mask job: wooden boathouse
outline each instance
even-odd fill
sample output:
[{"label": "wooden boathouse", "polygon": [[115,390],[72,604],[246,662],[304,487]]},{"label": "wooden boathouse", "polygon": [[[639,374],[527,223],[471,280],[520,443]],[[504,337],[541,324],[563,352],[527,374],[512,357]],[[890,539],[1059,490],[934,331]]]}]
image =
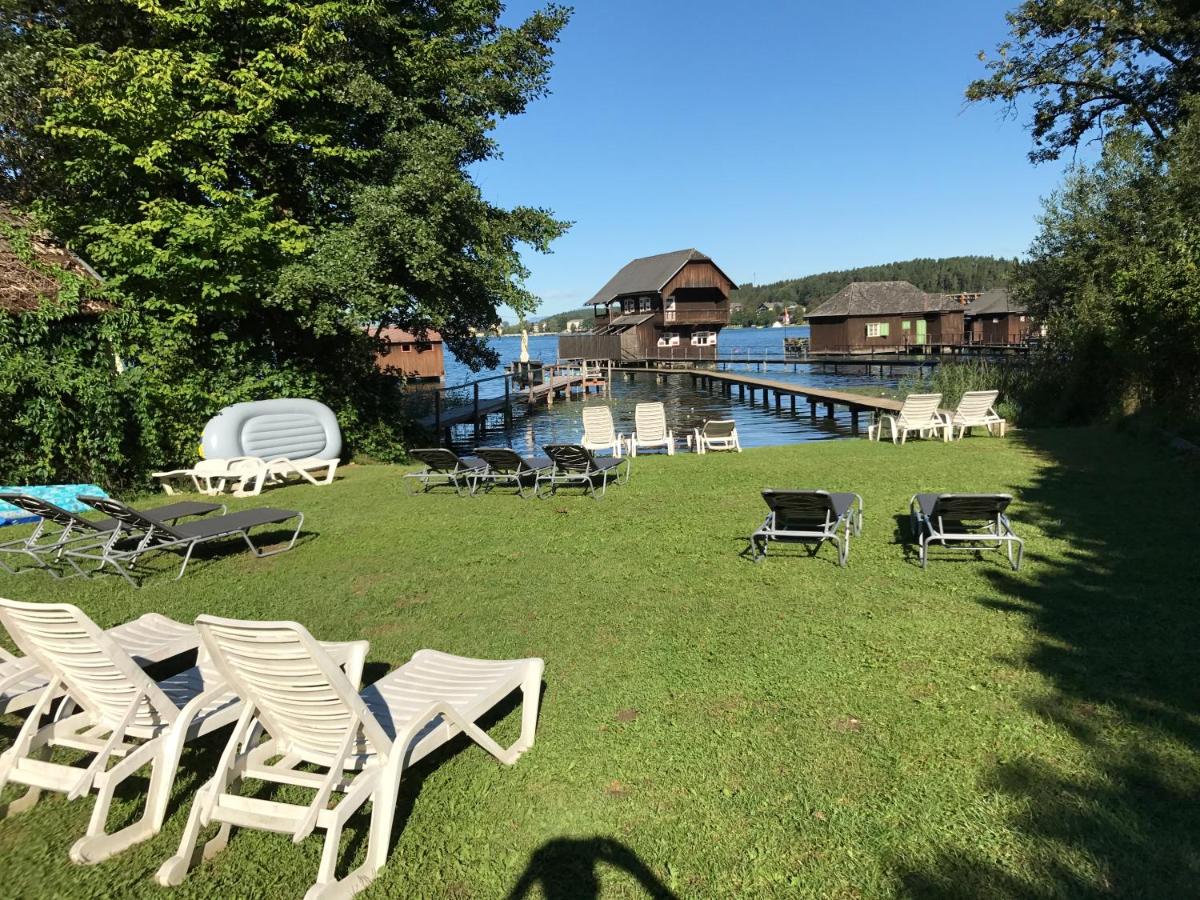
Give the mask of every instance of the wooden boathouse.
[{"label": "wooden boathouse", "polygon": [[386,349],[377,357],[376,365],[382,371],[402,375],[413,381],[443,381],[445,377],[443,339],[437,331],[429,330],[420,335],[395,327],[381,328],[377,336],[386,343]]},{"label": "wooden boathouse", "polygon": [[862,354],[919,351],[932,347],[962,344],[967,297],[960,295],[930,295],[905,281],[851,283],[805,316],[810,326],[810,354]]},{"label": "wooden boathouse", "polygon": [[636,259],[624,266],[587,302],[594,309],[595,323],[589,332],[559,337],[558,359],[611,360],[618,363],[662,359],[716,360],[718,331],[730,321],[729,295],[736,285],[710,257],[692,248]]},{"label": "wooden boathouse", "polygon": [[1001,287],[985,292],[966,307],[965,314],[965,341],[969,344],[979,344],[996,346],[1024,344],[1041,335],[1041,329],[1024,305],[1011,297],[1008,291]]}]

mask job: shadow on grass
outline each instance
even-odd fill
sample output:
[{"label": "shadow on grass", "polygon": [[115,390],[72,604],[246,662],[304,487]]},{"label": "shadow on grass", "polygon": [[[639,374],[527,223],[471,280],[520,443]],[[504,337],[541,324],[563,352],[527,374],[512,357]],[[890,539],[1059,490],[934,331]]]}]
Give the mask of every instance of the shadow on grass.
[{"label": "shadow on grass", "polygon": [[1200,877],[1200,689],[1200,581],[1195,563],[1197,538],[1195,511],[1200,505],[1197,471],[1131,439],[1081,430],[1025,434],[1022,439],[1048,463],[1014,503],[1014,525],[1035,525],[1049,538],[1069,544],[1065,552],[1049,556],[1033,544],[1028,573],[988,572],[995,591],[978,602],[1002,612],[1026,614],[1035,634],[1029,654],[1012,664],[1035,670],[1048,681],[1049,693],[1029,706],[1044,722],[1074,743],[1067,758],[1054,748],[995,763],[981,790],[1009,797],[1023,811],[1009,824],[1030,850],[1003,848],[993,856],[947,853],[923,869],[899,874],[906,894],[924,897],[987,897],[1196,896]]},{"label": "shadow on grass", "polygon": [[540,888],[540,895],[549,900],[594,900],[601,896],[599,872],[601,866],[615,869],[632,877],[641,888],[645,896],[659,900],[673,900],[677,896],[665,886],[629,847],[611,838],[592,837],[580,839],[560,838],[545,843],[533,853],[523,874],[508,895],[508,900],[519,900],[535,894],[535,889]]}]

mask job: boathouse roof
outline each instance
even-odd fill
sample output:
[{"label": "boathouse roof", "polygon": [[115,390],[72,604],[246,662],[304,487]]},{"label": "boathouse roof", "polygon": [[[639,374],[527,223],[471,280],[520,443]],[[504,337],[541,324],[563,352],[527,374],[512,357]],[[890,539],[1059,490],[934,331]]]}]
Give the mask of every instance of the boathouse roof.
[{"label": "boathouse roof", "polygon": [[806,314],[806,318],[838,317],[920,313],[946,311],[960,309],[962,304],[957,298],[944,295],[928,294],[906,281],[883,281],[879,282],[852,282],[815,309]]},{"label": "boathouse roof", "polygon": [[967,307],[965,313],[969,316],[1015,313],[1027,313],[1026,305],[1013,299],[1007,290],[1003,288],[993,288],[984,293]]},{"label": "boathouse roof", "polygon": [[588,301],[589,305],[606,304],[620,297],[661,292],[688,263],[695,262],[709,263],[731,285],[735,284],[713,261],[710,257],[692,248],[635,259],[625,265]]},{"label": "boathouse roof", "polygon": [[[62,288],[61,273],[69,273],[99,287],[103,280],[89,265],[47,233],[37,229],[27,217],[9,208],[0,206],[0,275],[0,312],[14,314],[28,313],[37,310],[43,301],[57,299]],[[79,300],[79,312],[83,314],[101,313],[112,308],[107,301],[88,295],[85,290]],[[8,236],[12,233],[22,233],[28,236],[28,250],[23,253],[16,249]]]}]

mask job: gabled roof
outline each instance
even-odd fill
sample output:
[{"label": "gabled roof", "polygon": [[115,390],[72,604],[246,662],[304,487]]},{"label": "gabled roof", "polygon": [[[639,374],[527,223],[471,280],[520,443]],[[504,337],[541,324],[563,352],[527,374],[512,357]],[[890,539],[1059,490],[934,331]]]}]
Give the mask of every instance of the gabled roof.
[{"label": "gabled roof", "polygon": [[[85,262],[46,233],[38,230],[28,218],[7,207],[0,206],[0,221],[5,226],[28,235],[34,260],[33,264],[18,254],[6,236],[0,232],[0,312],[18,314],[36,311],[43,300],[57,299],[62,286],[55,273],[64,272],[79,276],[98,285],[103,284],[100,276]],[[104,300],[84,294],[79,301],[79,312],[83,314],[101,313],[112,309],[111,304]]]},{"label": "gabled roof", "polygon": [[961,305],[954,297],[927,294],[906,281],[888,281],[884,282],[852,282],[816,309],[806,314],[805,318],[832,317],[918,313],[960,309]]},{"label": "gabled roof", "polygon": [[395,327],[385,327],[379,331],[378,337],[390,343],[406,343],[417,342],[442,343],[442,338],[440,333],[432,329],[427,329],[423,336],[419,336],[409,331]]},{"label": "gabled roof", "polygon": [[984,293],[967,307],[965,314],[970,316],[1004,314],[1011,313],[1023,314],[1027,312],[1025,305],[1012,299],[1008,291],[1003,288],[993,288]]},{"label": "gabled roof", "polygon": [[733,284],[737,285],[707,256],[694,249],[685,249],[636,259],[627,264],[602,287],[587,303],[591,305],[606,303],[619,297],[659,292],[688,263],[694,261],[709,262]]}]

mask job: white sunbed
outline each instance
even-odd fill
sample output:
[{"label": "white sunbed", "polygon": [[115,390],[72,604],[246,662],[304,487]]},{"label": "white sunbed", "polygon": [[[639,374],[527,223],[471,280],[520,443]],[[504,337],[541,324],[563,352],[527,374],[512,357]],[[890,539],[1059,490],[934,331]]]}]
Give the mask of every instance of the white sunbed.
[{"label": "white sunbed", "polygon": [[[77,863],[95,863],[156,834],[161,827],[184,744],[235,721],[240,711],[240,701],[217,682],[214,670],[205,663],[158,682],[153,681],[113,636],[101,630],[81,610],[70,604],[27,603],[0,598],[0,618],[21,650],[50,677],[12,744],[0,758],[0,791],[8,782],[29,786],[27,793],[4,808],[5,815],[20,812],[36,803],[43,789],[65,793],[69,801],[98,792],[86,834],[70,848],[70,858]],[[110,834],[105,831],[115,789],[149,763],[152,767],[144,812],[140,818]],[[55,748],[69,748],[93,756],[85,767],[48,761],[48,755]],[[41,724],[60,692],[67,695],[50,721]]]},{"label": "white sunbed", "polygon": [[[370,883],[387,860],[400,780],[405,769],[462,732],[504,763],[511,764],[533,744],[543,667],[541,658],[506,661],[477,660],[426,650],[364,690],[357,689],[368,644],[356,642],[343,671],[302,626],[292,622],[247,622],[201,615],[195,624],[216,667],[246,703],[214,774],[197,792],[178,852],[159,869],[155,879],[164,886],[180,885],[190,867],[224,849],[234,825],[288,834],[297,843],[319,828],[326,834],[316,882],[305,897],[350,897]],[[521,736],[506,750],[474,723],[517,688],[524,693]],[[341,879],[335,878],[344,824],[367,801],[373,802],[366,855],[363,864]],[[304,806],[241,794],[237,787],[245,778],[314,789],[312,801]],[[217,834],[197,853],[199,831],[210,822],[220,824]],[[328,804],[334,791],[345,794],[331,809]],[[329,771],[310,772],[309,765]]]},{"label": "white sunbed", "polygon": [[664,404],[660,402],[643,402],[635,405],[635,430],[629,439],[630,455],[635,457],[639,449],[647,449],[661,447],[666,449],[668,455],[674,455],[674,436],[667,424]]},{"label": "white sunbed", "polygon": [[231,473],[231,467],[242,468],[239,464],[250,462],[263,463],[255,457],[231,457],[226,458],[201,459],[193,467],[152,473],[152,477],[159,479],[164,490],[169,495],[175,495],[178,491],[179,485],[190,483],[196,492],[210,496],[222,493],[230,483],[240,480],[241,474]]},{"label": "white sunbed", "polygon": [[709,451],[730,450],[741,452],[741,448],[735,421],[731,419],[721,419],[719,420],[706,420],[701,427],[695,429],[693,439],[696,452],[702,454]]},{"label": "white sunbed", "polygon": [[624,451],[625,437],[616,433],[610,407],[602,405],[584,406],[582,413],[583,431],[580,445],[591,451],[610,450],[614,456],[621,457]]},{"label": "white sunbed", "polygon": [[956,409],[948,418],[949,435],[953,440],[955,428],[958,430],[958,438],[962,439],[971,428],[978,426],[986,427],[989,435],[994,433],[993,428],[998,429],[999,436],[1004,437],[1007,421],[997,413],[994,407],[999,395],[999,390],[965,391]]},{"label": "white sunbed", "polygon": [[941,431],[945,440],[949,440],[949,426],[939,409],[943,394],[932,394],[911,394],[906,397],[900,410],[894,415],[885,415],[876,423],[871,425],[868,430],[869,440],[880,440],[885,423],[890,426],[892,440],[894,444],[905,444],[908,433],[915,432],[924,437],[931,433],[935,436]]}]

